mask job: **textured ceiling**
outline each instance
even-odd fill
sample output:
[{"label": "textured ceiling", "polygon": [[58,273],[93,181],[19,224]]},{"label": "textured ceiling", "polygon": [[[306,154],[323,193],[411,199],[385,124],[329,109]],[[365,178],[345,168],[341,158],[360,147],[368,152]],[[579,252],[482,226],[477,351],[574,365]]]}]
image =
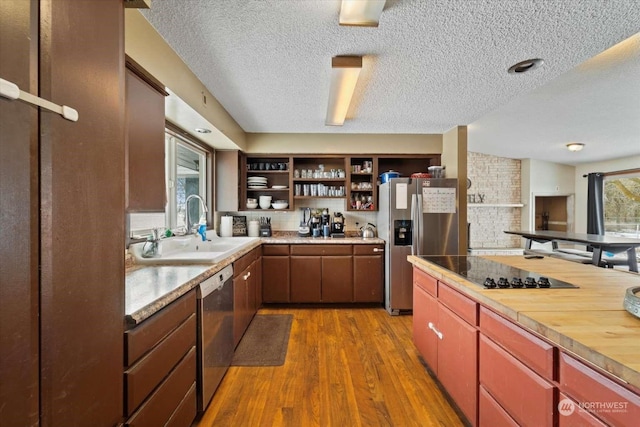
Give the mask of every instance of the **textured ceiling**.
[{"label": "textured ceiling", "polygon": [[[470,125],[470,148],[480,152],[496,151],[491,144],[519,146],[519,142],[492,138],[491,133],[520,126],[493,116],[502,107],[514,105],[526,94],[560,76],[597,54],[640,31],[640,2],[633,0],[608,1],[598,0],[388,0],[378,28],[341,27],[337,24],[340,0],[157,0],[143,14],[246,132],[381,133],[442,133],[457,125]],[[364,55],[363,68],[347,121],[343,127],[326,127],[324,123],[329,85],[331,57],[337,55]],[[525,75],[510,75],[505,70],[515,62],[534,57],[544,58],[544,66]],[[533,112],[525,110],[524,116],[505,116],[510,120],[526,120]],[[483,138],[475,140],[475,129],[483,131]],[[482,127],[473,123],[484,117],[488,119]],[[514,152],[511,157],[532,157]],[[635,85],[636,104],[640,96]],[[553,96],[553,90],[543,96]]]}]

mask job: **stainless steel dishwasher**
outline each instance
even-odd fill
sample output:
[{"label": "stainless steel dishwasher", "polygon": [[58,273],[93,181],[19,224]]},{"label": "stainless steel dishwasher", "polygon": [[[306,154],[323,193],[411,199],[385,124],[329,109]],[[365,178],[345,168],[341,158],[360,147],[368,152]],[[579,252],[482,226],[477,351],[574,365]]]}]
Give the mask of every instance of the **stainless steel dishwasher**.
[{"label": "stainless steel dishwasher", "polygon": [[231,363],[234,354],[233,327],[234,294],[233,289],[233,268],[230,264],[218,273],[202,282],[197,289],[197,314],[198,318],[197,361],[197,395],[198,411],[203,413]]}]

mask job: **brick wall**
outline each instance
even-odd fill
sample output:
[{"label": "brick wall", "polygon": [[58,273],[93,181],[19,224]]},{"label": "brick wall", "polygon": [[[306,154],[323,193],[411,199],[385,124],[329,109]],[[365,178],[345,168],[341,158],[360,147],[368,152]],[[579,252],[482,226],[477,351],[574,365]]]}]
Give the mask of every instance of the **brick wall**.
[{"label": "brick wall", "polygon": [[523,246],[521,237],[505,234],[503,230],[519,230],[521,226],[521,207],[489,206],[499,204],[518,204],[522,202],[521,195],[521,161],[478,153],[467,153],[468,177],[471,181],[471,186],[468,190],[468,203],[467,214],[470,225],[469,247],[474,248],[518,248]]}]

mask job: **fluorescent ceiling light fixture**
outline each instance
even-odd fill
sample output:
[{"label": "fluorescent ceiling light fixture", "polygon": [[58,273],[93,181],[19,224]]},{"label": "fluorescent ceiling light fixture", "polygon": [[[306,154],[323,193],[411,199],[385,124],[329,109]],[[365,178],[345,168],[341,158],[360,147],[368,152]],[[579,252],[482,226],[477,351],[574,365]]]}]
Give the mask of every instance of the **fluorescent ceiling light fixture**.
[{"label": "fluorescent ceiling light fixture", "polygon": [[574,142],[575,143],[570,143],[566,145],[566,146],[569,151],[576,152],[581,151],[584,147],[585,144],[584,143],[580,143]]},{"label": "fluorescent ceiling light fixture", "polygon": [[380,17],[385,5],[385,0],[342,0],[339,21],[339,25],[354,26],[360,26],[377,27],[379,23]]},{"label": "fluorescent ceiling light fixture", "polygon": [[358,56],[337,56],[332,58],[332,68],[330,89],[326,119],[325,124],[331,126],[342,126],[344,122],[362,66],[362,57]]}]

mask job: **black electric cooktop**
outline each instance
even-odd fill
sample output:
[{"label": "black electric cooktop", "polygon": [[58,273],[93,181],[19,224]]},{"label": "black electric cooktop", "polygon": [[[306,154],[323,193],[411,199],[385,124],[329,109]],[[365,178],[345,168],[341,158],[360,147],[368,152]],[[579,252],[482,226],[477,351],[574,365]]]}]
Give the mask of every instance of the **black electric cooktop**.
[{"label": "black electric cooktop", "polygon": [[481,287],[491,289],[539,289],[578,288],[578,286],[552,278],[542,276],[538,273],[524,270],[487,259],[476,256],[420,256],[420,258],[445,268]]}]

